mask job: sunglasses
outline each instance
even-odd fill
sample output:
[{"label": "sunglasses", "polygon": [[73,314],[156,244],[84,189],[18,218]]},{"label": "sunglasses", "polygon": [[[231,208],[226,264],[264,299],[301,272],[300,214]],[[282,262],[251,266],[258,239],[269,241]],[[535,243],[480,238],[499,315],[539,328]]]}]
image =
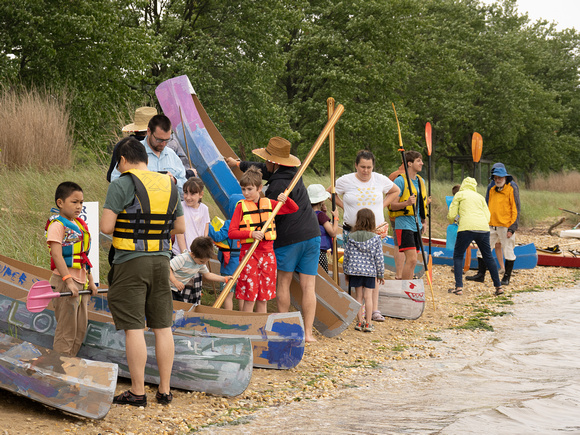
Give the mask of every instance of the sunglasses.
[{"label": "sunglasses", "polygon": [[155,140],[156,142],[161,144],[162,143],[167,143],[170,139],[171,138],[167,139],[161,139],[157,138],[153,133],[152,136]]}]

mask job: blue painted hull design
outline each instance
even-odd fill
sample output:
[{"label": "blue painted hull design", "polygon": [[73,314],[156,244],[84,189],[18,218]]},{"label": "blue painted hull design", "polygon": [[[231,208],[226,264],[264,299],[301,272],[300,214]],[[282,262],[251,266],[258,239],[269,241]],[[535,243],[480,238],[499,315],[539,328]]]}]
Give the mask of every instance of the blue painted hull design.
[{"label": "blue painted hull design", "polygon": [[227,216],[229,197],[233,194],[242,194],[241,189],[237,180],[233,173],[227,165],[224,158],[217,148],[198,112],[192,99],[193,89],[187,76],[180,76],[161,83],[156,90],[157,97],[165,115],[170,118],[178,139],[184,148],[189,151],[190,159],[211,195],[223,214]]},{"label": "blue painted hull design", "polygon": [[188,304],[174,303],[175,310],[174,333],[199,336],[228,337],[238,337],[242,336],[250,338],[253,348],[253,367],[276,369],[290,369],[296,367],[302,359],[304,354],[304,330],[302,318],[299,312],[261,314],[263,313],[245,313],[223,310],[205,306],[199,306],[192,308]]}]

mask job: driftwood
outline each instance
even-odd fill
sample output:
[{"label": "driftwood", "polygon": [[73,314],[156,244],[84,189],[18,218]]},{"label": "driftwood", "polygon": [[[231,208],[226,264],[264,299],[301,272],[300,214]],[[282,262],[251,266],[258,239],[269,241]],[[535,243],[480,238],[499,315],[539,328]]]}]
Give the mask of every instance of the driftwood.
[{"label": "driftwood", "polygon": [[552,230],[563,223],[566,219],[565,217],[561,217],[557,222],[550,226],[548,230],[548,234],[552,236],[556,236],[552,233]]}]

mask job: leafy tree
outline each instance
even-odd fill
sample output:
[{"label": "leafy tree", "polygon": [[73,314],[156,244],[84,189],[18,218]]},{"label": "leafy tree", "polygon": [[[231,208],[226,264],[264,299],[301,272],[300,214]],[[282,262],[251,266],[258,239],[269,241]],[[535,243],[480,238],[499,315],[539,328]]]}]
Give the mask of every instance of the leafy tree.
[{"label": "leafy tree", "polygon": [[131,101],[144,100],[142,91],[149,80],[143,73],[146,67],[156,55],[157,48],[154,37],[142,27],[132,1],[126,0],[15,0],[0,3],[0,77],[4,80],[29,86],[36,85],[57,91],[65,89],[73,95],[71,114],[74,119],[77,137],[89,142],[92,135],[99,135],[100,131],[119,128],[114,123],[117,111]]}]

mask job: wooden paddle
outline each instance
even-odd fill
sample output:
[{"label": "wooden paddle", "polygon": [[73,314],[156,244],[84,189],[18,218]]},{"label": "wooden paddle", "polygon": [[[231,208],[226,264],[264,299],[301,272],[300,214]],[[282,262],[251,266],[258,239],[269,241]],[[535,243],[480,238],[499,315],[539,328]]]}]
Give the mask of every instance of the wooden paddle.
[{"label": "wooden paddle", "polygon": [[[329,134],[329,144],[330,166],[331,188],[332,211],[336,211],[336,202],[335,179],[335,142],[334,127]],[[337,237],[335,236],[332,240],[332,275],[335,282],[340,288],[340,281],[338,269]],[[328,118],[330,121],[335,109],[335,99],[331,97],[327,99],[327,108]]]},{"label": "wooden paddle", "polygon": [[[391,104],[393,108],[398,128],[399,148],[402,157],[402,161],[404,168],[407,181],[407,185],[410,190],[412,185],[408,172],[408,169],[402,140],[401,131],[395,107],[394,103]],[[412,207],[415,218],[416,227],[418,235],[417,239],[418,239],[420,246],[421,254],[424,265],[426,271],[428,271],[428,267],[427,262],[425,255],[424,248],[422,241],[417,211],[415,206],[413,203]],[[432,298],[433,306],[434,310],[436,309],[434,296],[431,278],[429,274],[430,273],[426,273],[428,283],[430,287]]]},{"label": "wooden paddle", "polygon": [[465,261],[464,264],[463,271],[466,272],[470,269],[471,257],[472,244],[470,243],[466,251]]},{"label": "wooden paddle", "polygon": [[[53,291],[54,287],[52,287],[49,281],[38,281],[31,287],[27,296],[26,307],[29,312],[36,313],[43,311],[47,307],[51,300],[55,298],[73,296],[71,291],[59,293]],[[91,290],[79,290],[79,295],[91,294]],[[99,289],[97,293],[107,293],[108,289]]]},{"label": "wooden paddle", "polygon": [[[432,130],[430,122],[427,122],[425,126],[425,138],[427,147],[428,159],[428,197],[432,196],[431,195],[431,172],[432,162],[431,158],[432,152]],[[431,212],[431,205],[429,202],[428,208],[429,230],[429,248],[428,273],[432,283],[432,251]]]},{"label": "wooden paddle", "polygon": [[[323,129],[307,156],[302,163],[297,172],[284,192],[287,197],[294,188],[317,152],[330,133],[335,124],[337,123],[344,111],[344,106],[339,104],[336,108],[332,116]],[[256,239],[249,249],[232,276],[215,302],[213,308],[220,308],[234,284],[235,283],[257,247],[260,241]],[[279,202],[274,209],[268,219],[263,226],[264,231],[270,226],[283,204]]]},{"label": "wooden paddle", "polygon": [[[482,153],[482,136],[478,133],[474,131],[472,138],[472,156],[474,164],[474,179],[476,176],[476,171],[477,163],[480,161]],[[466,272],[470,269],[471,257],[471,243],[466,252],[465,262],[464,264],[463,271]]]}]

